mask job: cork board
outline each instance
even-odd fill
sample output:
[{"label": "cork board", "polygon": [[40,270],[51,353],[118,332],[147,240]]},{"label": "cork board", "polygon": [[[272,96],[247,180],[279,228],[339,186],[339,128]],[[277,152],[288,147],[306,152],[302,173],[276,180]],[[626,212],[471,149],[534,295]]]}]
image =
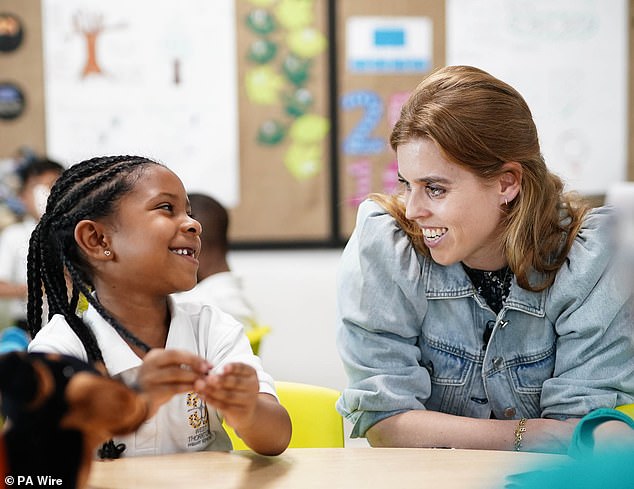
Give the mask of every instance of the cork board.
[{"label": "cork board", "polygon": [[[369,2],[362,0],[348,0],[336,3],[337,63],[338,79],[338,155],[339,199],[337,203],[340,225],[340,239],[347,239],[354,226],[357,206],[369,192],[392,192],[397,181],[395,156],[389,145],[389,135],[402,105],[409,93],[429,72],[445,64],[445,6],[443,0],[422,2],[415,0],[392,0],[388,2]],[[414,34],[423,32],[423,37],[416,39],[417,45],[427,49],[420,52],[409,53],[406,38]],[[383,57],[384,48],[394,53]]]}]

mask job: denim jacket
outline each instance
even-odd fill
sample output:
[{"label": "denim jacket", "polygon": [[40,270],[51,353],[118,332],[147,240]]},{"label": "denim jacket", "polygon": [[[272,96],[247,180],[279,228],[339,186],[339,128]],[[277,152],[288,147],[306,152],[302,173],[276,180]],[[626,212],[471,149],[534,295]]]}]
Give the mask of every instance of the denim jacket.
[{"label": "denim jacket", "polygon": [[[634,402],[634,324],[631,291],[618,286],[607,245],[612,232],[608,208],[594,209],[588,214],[563,266],[558,272],[554,284],[542,292],[531,292],[519,287],[513,278],[508,298],[497,316],[477,293],[460,263],[444,267],[417,253],[394,219],[378,204],[367,200],[359,208],[357,226],[342,255],[338,276],[338,320],[337,345],[350,383],[337,403],[338,411],[353,424],[352,437],[365,436],[367,429],[380,420],[405,411],[426,409],[469,417],[509,419],[546,417],[561,419],[583,416],[591,410]],[[493,332],[487,345],[482,341],[487,321],[494,321]]]}]

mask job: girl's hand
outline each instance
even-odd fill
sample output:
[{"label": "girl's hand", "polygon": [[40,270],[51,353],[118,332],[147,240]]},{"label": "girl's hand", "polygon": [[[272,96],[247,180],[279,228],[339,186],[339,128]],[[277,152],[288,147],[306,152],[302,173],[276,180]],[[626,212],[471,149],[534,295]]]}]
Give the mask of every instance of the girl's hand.
[{"label": "girl's hand", "polygon": [[152,349],[145,356],[138,375],[137,382],[139,389],[148,395],[150,416],[154,415],[160,406],[171,399],[175,394],[194,390],[194,385],[196,381],[205,377],[211,368],[210,364],[205,360],[189,352],[178,350]]},{"label": "girl's hand", "polygon": [[195,389],[207,403],[222,412],[228,425],[232,427],[248,446],[258,453],[268,455],[276,455],[284,451],[289,443],[292,431],[290,418],[286,410],[277,400],[274,396],[259,392],[259,381],[255,369],[245,364],[235,363],[224,366],[220,372],[211,374],[195,382]]},{"label": "girl's hand", "polygon": [[203,398],[206,402],[222,412],[227,423],[237,431],[248,427],[255,422],[254,418],[259,392],[259,383],[256,371],[253,367],[240,363],[234,363],[224,366],[220,373],[211,373],[205,377],[198,379],[195,383],[194,388]]}]

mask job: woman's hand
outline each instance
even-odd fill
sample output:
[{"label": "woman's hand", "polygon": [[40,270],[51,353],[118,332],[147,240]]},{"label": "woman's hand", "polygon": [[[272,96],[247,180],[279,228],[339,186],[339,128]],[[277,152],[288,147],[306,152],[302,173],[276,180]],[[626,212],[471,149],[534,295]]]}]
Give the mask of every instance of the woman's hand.
[{"label": "woman's hand", "polygon": [[208,362],[194,354],[185,351],[177,350],[152,349],[145,356],[138,375],[137,382],[139,389],[148,396],[150,416],[154,415],[160,406],[171,399],[175,394],[194,390],[195,382],[205,377],[212,367]]},{"label": "woman's hand", "polygon": [[634,447],[634,430],[629,425],[622,421],[616,420],[601,422],[593,431],[594,445],[594,450],[599,451],[608,449],[617,448],[622,445]]},{"label": "woman's hand", "polygon": [[521,451],[545,452],[550,453],[566,453],[569,444],[576,426],[581,419],[575,418],[571,418],[563,421],[545,418],[536,418],[526,420],[526,431],[522,438],[521,447]]}]

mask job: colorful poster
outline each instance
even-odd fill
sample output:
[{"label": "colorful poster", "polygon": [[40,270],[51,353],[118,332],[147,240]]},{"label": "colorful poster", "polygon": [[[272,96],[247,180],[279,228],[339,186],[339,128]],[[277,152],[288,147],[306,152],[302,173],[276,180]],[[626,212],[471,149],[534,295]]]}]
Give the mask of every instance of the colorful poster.
[{"label": "colorful poster", "polygon": [[230,208],[239,202],[239,160],[237,139],[237,87],[234,0],[189,0],[177,5],[167,0],[43,0],[43,41],[44,47],[47,150],[52,157],[69,164],[97,155],[114,154],[140,154],[159,160],[175,171],[183,180],[188,191],[209,193]]}]

